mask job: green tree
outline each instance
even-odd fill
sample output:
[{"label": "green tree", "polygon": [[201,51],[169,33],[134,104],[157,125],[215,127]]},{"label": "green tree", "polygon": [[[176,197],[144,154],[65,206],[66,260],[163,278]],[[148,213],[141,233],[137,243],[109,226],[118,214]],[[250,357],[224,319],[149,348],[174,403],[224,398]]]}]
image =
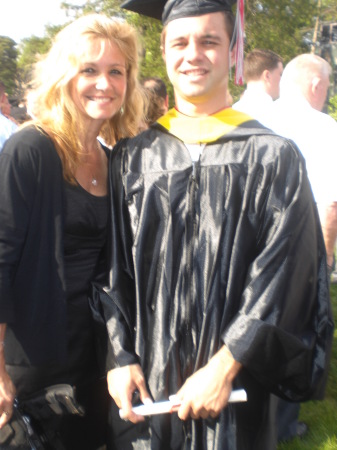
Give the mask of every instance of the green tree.
[{"label": "green tree", "polygon": [[337,120],[337,95],[335,95],[335,96],[329,99],[328,108],[328,112],[330,116]]},{"label": "green tree", "polygon": [[308,50],[308,46],[304,39],[305,34],[309,31],[313,29],[315,18],[317,14],[317,0],[266,0],[260,1],[252,0],[248,0],[246,6],[246,34],[247,38],[246,47],[246,52],[256,47],[269,49],[279,54],[284,58],[286,63],[295,56]]},{"label": "green tree", "polygon": [[[245,15],[245,54],[256,48],[270,49],[280,55],[283,59],[285,64],[294,57],[299,54],[310,51],[310,40],[308,40],[308,32],[311,38],[318,10],[317,0],[246,0]],[[238,99],[244,88],[235,86],[230,82],[230,89],[235,102]]]},{"label": "green tree", "polygon": [[140,78],[143,78],[153,76],[157,76],[163,79],[167,87],[171,106],[172,106],[174,98],[173,89],[166,72],[165,64],[162,57],[160,42],[162,27],[161,22],[155,19],[144,17],[134,13],[128,12],[126,14],[126,18],[130,24],[132,24],[138,31],[141,37],[141,42],[143,51],[140,69]]},{"label": "green tree", "polygon": [[23,39],[20,44],[20,54],[18,60],[18,67],[21,72],[22,81],[28,84],[30,79],[32,69],[34,64],[37,60],[40,55],[45,54],[49,50],[51,42],[49,37],[43,37],[31,36],[31,37]]},{"label": "green tree", "polygon": [[8,94],[11,95],[15,89],[15,81],[17,69],[17,62],[16,62],[18,51],[17,53],[16,44],[10,37],[0,36],[0,80],[5,84],[6,88]]},{"label": "green tree", "polygon": [[32,36],[28,38],[24,38],[20,43],[19,48],[19,54],[17,60],[16,86],[15,93],[15,97],[20,100],[24,99],[26,90],[30,88],[30,84],[33,68],[39,57],[48,52],[52,43],[52,39],[63,26],[59,25],[56,26],[52,25],[45,26],[45,36],[43,37]]}]

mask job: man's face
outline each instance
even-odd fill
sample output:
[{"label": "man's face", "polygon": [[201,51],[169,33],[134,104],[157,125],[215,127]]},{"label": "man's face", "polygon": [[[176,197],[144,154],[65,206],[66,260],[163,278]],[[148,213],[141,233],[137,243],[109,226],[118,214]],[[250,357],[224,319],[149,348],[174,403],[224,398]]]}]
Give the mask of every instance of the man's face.
[{"label": "man's face", "polygon": [[280,93],[280,84],[281,78],[283,71],[283,63],[279,62],[277,67],[269,72],[270,77],[269,78],[270,83],[269,86],[269,95],[275,100],[279,97]]},{"label": "man's face", "polygon": [[177,19],[168,23],[167,27],[163,53],[169,78],[174,87],[177,107],[181,110],[180,106],[189,103],[196,105],[209,114],[216,112],[224,108],[226,104],[229,63],[229,39],[225,27],[225,20],[221,11],[200,16]]},{"label": "man's face", "polygon": [[5,94],[3,97],[3,100],[1,104],[1,110],[2,114],[6,116],[10,116],[11,112],[11,104],[10,104],[7,96]]}]

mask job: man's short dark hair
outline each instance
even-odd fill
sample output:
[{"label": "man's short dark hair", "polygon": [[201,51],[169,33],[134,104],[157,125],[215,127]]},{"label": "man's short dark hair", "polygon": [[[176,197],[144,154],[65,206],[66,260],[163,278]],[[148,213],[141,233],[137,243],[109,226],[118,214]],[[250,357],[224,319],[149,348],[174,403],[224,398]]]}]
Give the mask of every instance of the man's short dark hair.
[{"label": "man's short dark hair", "polygon": [[167,89],[164,81],[159,77],[147,77],[143,79],[142,79],[141,83],[145,88],[149,89],[155,93],[157,95],[162,98],[166,101],[167,95]]},{"label": "man's short dark hair", "polygon": [[254,49],[245,57],[244,64],[244,77],[247,82],[260,79],[261,76],[265,70],[271,71],[277,68],[279,63],[283,63],[283,58],[271,50],[259,49]]}]

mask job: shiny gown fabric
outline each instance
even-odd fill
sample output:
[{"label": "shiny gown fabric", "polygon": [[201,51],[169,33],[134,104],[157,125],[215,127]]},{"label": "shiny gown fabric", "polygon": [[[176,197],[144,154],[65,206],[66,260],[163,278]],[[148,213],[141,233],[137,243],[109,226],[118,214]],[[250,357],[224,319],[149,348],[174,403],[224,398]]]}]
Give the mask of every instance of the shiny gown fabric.
[{"label": "shiny gown fabric", "polygon": [[130,140],[121,141],[113,151],[110,166],[112,198],[112,231],[110,285],[96,294],[102,303],[113,356],[108,362],[108,368],[139,362],[143,369],[151,395],[156,400],[166,399],[180,388],[188,376],[205,365],[224,343],[244,367],[234,385],[247,389],[248,404],[227,406],[217,419],[181,422],[176,414],[151,417],[141,439],[124,444],[124,449],[208,449],[219,450],[276,449],[270,391],[294,402],[323,397],[333,328],[331,316],[324,246],[316,210],[302,157],[292,142],[277,136],[254,121],[248,121],[205,147],[199,161],[193,165],[188,150],[182,142],[158,125]]}]

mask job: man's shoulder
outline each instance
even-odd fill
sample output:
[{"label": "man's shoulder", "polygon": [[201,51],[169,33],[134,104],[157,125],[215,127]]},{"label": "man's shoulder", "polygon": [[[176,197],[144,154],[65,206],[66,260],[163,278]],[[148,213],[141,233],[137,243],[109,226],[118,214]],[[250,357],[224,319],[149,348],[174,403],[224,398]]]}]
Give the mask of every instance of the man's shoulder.
[{"label": "man's shoulder", "polygon": [[129,150],[145,148],[151,147],[155,145],[162,145],[163,141],[169,140],[170,141],[178,140],[177,138],[165,130],[165,128],[155,123],[154,125],[138,134],[135,136],[122,139],[113,147],[113,152],[119,151],[126,148]]},{"label": "man's shoulder", "polygon": [[330,127],[335,131],[337,128],[337,121],[332,117],[328,114],[324,112],[316,111],[318,120],[322,123]]}]

